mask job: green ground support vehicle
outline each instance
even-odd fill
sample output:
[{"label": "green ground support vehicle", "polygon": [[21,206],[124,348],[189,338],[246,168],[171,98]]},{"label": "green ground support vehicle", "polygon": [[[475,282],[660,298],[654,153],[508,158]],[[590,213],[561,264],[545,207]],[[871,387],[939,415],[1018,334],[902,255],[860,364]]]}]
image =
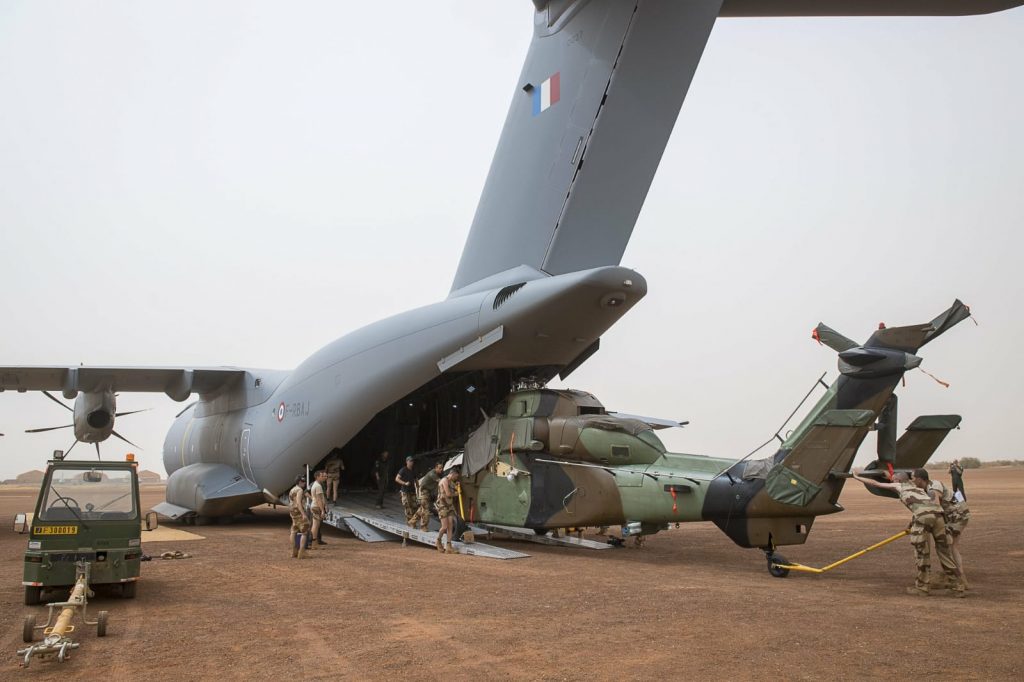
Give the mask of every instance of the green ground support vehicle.
[{"label": "green ground support vehicle", "polygon": [[[44,589],[69,588],[76,582],[76,562],[90,563],[90,585],[119,585],[121,597],[134,598],[140,573],[141,545],[141,520],[137,464],[133,461],[78,461],[55,459],[49,461],[31,524],[24,515],[19,515],[20,531],[31,531],[24,561],[25,605],[39,605]],[[146,514],[146,530],[156,528],[156,514]]]}]

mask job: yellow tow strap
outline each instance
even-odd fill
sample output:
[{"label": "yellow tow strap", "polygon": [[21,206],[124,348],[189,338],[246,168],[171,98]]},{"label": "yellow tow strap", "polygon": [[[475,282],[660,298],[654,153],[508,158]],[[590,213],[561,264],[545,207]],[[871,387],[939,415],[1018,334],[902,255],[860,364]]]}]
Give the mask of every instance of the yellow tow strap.
[{"label": "yellow tow strap", "polygon": [[822,568],[818,568],[806,566],[799,564],[781,564],[773,563],[774,567],[791,570],[800,571],[818,574],[823,573],[837,567],[905,536],[909,534],[909,530],[905,530],[873,545],[837,561]]},{"label": "yellow tow strap", "polygon": [[456,493],[459,499],[460,519],[461,517],[465,521],[465,516],[463,504],[463,497],[461,493],[461,482],[456,484]]}]

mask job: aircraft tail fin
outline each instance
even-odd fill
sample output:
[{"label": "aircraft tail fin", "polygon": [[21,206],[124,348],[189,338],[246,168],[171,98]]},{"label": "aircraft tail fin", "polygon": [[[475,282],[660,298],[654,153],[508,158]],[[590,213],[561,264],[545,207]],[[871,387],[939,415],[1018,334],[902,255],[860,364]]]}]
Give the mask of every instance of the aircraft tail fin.
[{"label": "aircraft tail fin", "polygon": [[766,477],[765,488],[769,496],[778,502],[808,506],[830,474],[836,471],[849,471],[858,448],[872,426],[875,415],[871,410],[830,410],[821,415],[815,422],[804,438],[775,465]]},{"label": "aircraft tail fin", "polygon": [[619,264],[721,5],[721,0],[691,0],[687,2],[654,2],[647,0],[535,0],[533,37],[452,286],[453,293],[483,279],[524,267],[552,275]]}]

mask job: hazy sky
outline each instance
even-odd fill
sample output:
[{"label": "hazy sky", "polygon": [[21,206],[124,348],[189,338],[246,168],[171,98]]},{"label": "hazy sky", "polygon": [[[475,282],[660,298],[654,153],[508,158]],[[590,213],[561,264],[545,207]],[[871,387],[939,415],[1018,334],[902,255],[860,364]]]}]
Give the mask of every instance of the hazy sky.
[{"label": "hazy sky", "polygon": [[[220,365],[291,368],[322,345],[366,323],[446,297],[531,36],[531,2],[492,2],[49,2],[0,2],[0,321],[0,364]],[[951,435],[937,456],[1021,457],[1016,431],[1023,375],[1014,356],[1024,335],[1020,312],[1024,206],[1024,10],[979,17],[725,20],[717,23],[623,261],[648,278],[649,296],[603,338],[601,351],[571,377],[570,385],[592,391],[611,409],[692,421],[664,438],[674,450],[738,457],[769,437],[820,373],[836,374],[835,355],[808,337],[819,320],[861,341],[883,320],[891,326],[929,321],[959,296],[972,307],[981,326],[966,322],[923,350],[924,367],[952,384],[947,390],[915,370],[900,393],[901,428],[918,414],[961,413],[964,429]],[[0,394],[0,479],[42,465],[51,450],[71,444],[70,429],[36,436],[20,433],[27,428],[69,423],[68,415],[40,394]],[[162,471],[162,437],[181,406],[161,395],[121,394],[118,409],[154,409],[119,421],[115,428],[139,444],[142,466]],[[127,449],[111,439],[104,452],[120,457]],[[874,441],[869,437],[859,459],[873,459]]]}]

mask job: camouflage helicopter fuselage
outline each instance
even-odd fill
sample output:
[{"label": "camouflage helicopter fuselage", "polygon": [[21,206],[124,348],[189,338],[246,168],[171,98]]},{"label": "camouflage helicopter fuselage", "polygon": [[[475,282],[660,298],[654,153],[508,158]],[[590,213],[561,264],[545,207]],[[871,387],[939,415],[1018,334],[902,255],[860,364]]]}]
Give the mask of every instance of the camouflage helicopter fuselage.
[{"label": "camouflage helicopter fuselage", "polygon": [[765,548],[804,543],[815,517],[843,510],[837,501],[860,445],[870,430],[879,431],[879,457],[868,469],[914,468],[923,465],[960,418],[955,415],[920,417],[909,425],[905,436],[895,441],[895,388],[905,372],[920,365],[917,349],[969,315],[969,310],[959,302],[928,324],[878,330],[862,347],[820,324],[813,337],[839,351],[839,377],[773,456],[758,460],[737,460],[668,452],[648,421],[609,413],[593,395],[580,391],[533,388],[512,392],[500,409],[470,436],[463,455],[463,513],[468,520],[538,529],[622,525],[630,535],[654,533],[672,523],[712,521],[740,546]]}]

